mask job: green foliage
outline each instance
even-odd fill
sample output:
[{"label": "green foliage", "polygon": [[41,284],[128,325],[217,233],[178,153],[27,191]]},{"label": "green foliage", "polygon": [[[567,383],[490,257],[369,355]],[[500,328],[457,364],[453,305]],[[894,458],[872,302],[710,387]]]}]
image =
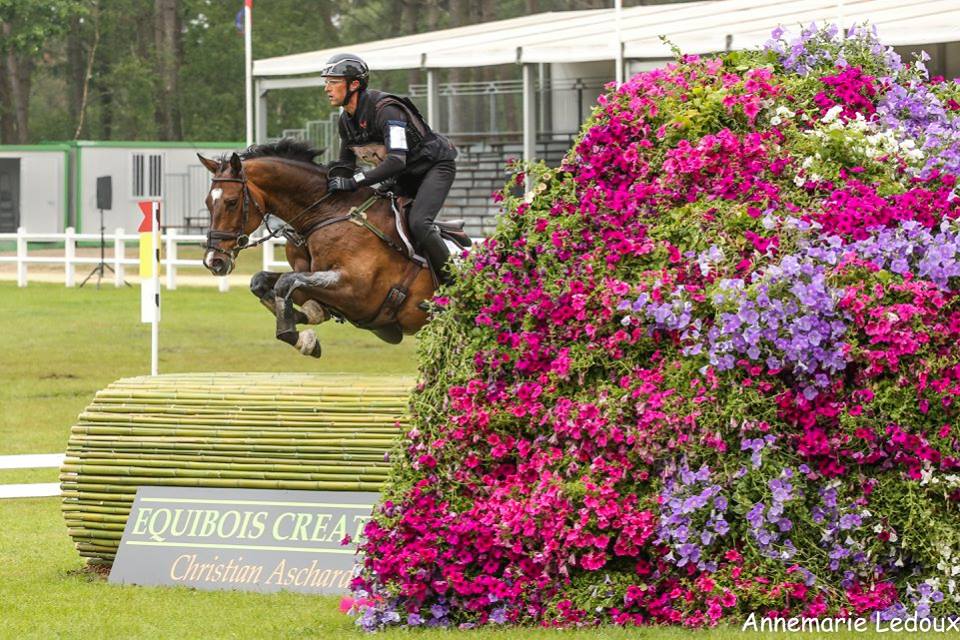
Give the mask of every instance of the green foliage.
[{"label": "green foliage", "polygon": [[4,32],[0,42],[0,52],[8,52],[38,56],[50,40],[61,36],[67,31],[71,19],[86,14],[86,8],[81,0],[0,0],[0,24],[10,25],[9,33]]}]

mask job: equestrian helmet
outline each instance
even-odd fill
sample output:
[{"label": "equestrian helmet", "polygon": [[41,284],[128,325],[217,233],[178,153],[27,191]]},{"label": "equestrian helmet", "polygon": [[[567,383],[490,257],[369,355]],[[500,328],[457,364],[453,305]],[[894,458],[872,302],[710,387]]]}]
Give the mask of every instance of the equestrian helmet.
[{"label": "equestrian helmet", "polygon": [[357,55],[348,53],[339,53],[330,57],[327,62],[321,73],[321,77],[328,77],[343,78],[350,82],[357,79],[360,83],[360,90],[366,89],[369,76],[369,69],[367,64]]}]

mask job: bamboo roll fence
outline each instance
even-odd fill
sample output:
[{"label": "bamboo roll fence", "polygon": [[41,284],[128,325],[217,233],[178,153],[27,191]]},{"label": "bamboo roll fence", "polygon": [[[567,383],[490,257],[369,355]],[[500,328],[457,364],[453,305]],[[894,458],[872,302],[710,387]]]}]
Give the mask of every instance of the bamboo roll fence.
[{"label": "bamboo roll fence", "polygon": [[326,374],[202,373],[120,379],[99,392],[72,427],[66,457],[60,472],[64,520],[80,554],[94,564],[112,564],[138,486],[154,485],[196,487],[361,491],[378,491],[390,470],[388,453],[405,427],[408,395],[415,381],[411,377]]}]

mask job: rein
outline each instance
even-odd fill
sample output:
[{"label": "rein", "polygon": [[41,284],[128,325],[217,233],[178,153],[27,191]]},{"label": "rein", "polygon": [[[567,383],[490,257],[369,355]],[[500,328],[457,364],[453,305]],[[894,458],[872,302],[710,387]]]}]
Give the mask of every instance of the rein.
[{"label": "rein", "polygon": [[[242,216],[239,231],[228,231],[208,230],[205,249],[228,253],[215,245],[214,241],[236,240],[236,246],[229,252],[234,259],[242,249],[255,247],[285,232],[281,229],[270,230],[269,234],[251,243],[248,235],[244,232],[249,216],[250,201],[264,220],[270,214],[264,211],[250,193],[246,177],[241,170],[240,177],[212,177],[211,182],[241,182],[243,195]],[[376,193],[359,206],[352,208],[344,215],[317,222],[298,235],[305,240],[314,232],[329,225],[348,221],[367,229],[392,249],[413,262],[417,262],[400,246],[368,220],[366,212],[381,196]],[[335,194],[330,191],[300,211],[288,221],[283,222],[292,227],[294,222]]]},{"label": "rein", "polygon": [[[241,170],[240,177],[235,178],[221,177],[212,177],[211,182],[241,182],[243,195],[242,218],[238,231],[228,231],[208,230],[205,249],[227,253],[220,248],[213,245],[213,241],[236,240],[236,246],[229,251],[235,259],[241,249],[256,247],[271,239],[275,238],[282,233],[282,229],[270,230],[269,234],[252,243],[250,242],[249,235],[244,232],[249,216],[250,201],[264,220],[271,214],[264,211],[250,193],[246,177]],[[326,194],[300,211],[290,220],[284,222],[288,225],[292,226],[294,222],[330,197],[334,193],[328,192]]]}]

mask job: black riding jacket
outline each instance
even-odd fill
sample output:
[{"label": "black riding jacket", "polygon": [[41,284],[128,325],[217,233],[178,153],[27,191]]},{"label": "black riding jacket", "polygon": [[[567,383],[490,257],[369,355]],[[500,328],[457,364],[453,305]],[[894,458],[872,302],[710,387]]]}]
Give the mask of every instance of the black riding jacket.
[{"label": "black riding jacket", "polygon": [[456,159],[457,151],[453,144],[442,135],[431,130],[415,106],[409,99],[373,90],[365,90],[359,94],[357,109],[352,117],[345,111],[341,113],[339,124],[341,143],[340,163],[355,168],[359,160],[376,167],[365,171],[358,184],[369,185],[378,183],[389,178],[414,177],[421,176],[436,163]]}]

